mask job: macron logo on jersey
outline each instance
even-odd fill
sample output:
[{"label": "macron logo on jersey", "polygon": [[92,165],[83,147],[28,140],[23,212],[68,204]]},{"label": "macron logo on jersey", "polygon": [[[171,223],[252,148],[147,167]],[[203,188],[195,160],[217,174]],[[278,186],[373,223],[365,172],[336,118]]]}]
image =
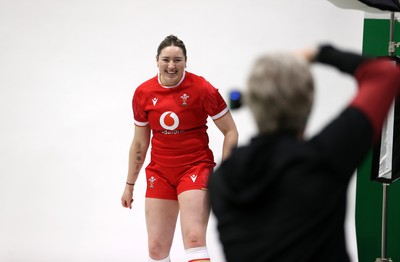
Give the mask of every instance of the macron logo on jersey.
[{"label": "macron logo on jersey", "polygon": [[158,100],[158,98],[153,98],[152,101],[153,105],[155,106]]},{"label": "macron logo on jersey", "polygon": [[197,175],[193,174],[190,176],[194,184],[195,180],[196,182],[197,176]]}]

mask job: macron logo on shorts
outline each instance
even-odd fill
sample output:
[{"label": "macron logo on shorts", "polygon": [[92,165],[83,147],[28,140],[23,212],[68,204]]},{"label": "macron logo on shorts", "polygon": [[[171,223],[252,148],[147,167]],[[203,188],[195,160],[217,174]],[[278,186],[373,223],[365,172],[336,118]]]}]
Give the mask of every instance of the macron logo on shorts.
[{"label": "macron logo on shorts", "polygon": [[196,180],[197,179],[197,175],[194,174],[190,176],[193,182],[193,184]]}]

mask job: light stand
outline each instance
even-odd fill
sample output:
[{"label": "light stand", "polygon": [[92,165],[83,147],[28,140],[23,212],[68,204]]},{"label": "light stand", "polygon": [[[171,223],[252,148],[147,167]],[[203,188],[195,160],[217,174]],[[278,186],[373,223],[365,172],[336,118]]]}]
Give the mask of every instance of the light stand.
[{"label": "light stand", "polygon": [[[382,204],[382,208],[381,247],[381,257],[376,259],[375,262],[393,262],[391,258],[387,258],[387,220],[388,192],[390,183],[385,182],[385,178],[389,178],[389,182],[392,177],[392,169],[391,164],[389,168],[385,167],[382,168],[382,163],[380,159],[379,164],[379,172],[384,174],[379,174],[379,178],[383,178],[382,186],[383,186]],[[390,16],[390,36],[388,52],[389,56],[394,57],[395,55],[396,48],[400,46],[400,43],[394,43],[394,33],[395,15],[393,11]],[[394,127],[387,122],[394,120],[390,118],[390,112],[387,121],[384,127],[382,132],[385,136],[386,133],[386,144],[390,142],[393,143],[393,136],[387,136],[389,127],[392,131]],[[392,154],[392,146],[384,145],[380,146],[386,146],[386,150],[390,149],[386,154]],[[391,156],[389,159],[390,163],[392,161]],[[393,119],[393,114],[391,116]],[[383,170],[386,168],[388,170]]]}]

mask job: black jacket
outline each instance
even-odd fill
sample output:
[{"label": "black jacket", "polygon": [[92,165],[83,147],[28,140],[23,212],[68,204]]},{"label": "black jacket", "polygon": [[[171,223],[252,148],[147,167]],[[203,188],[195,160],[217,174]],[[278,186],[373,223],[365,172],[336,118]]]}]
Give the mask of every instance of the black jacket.
[{"label": "black jacket", "polygon": [[[339,262],[350,261],[346,249],[344,226],[348,183],[356,168],[369,151],[374,131],[371,123],[366,115],[356,107],[350,106],[319,133],[307,141],[301,141],[289,132],[258,136],[252,139],[249,145],[238,148],[232,154],[209,178],[209,190],[212,209],[217,219],[220,238],[226,258],[228,262],[280,262],[332,261]],[[365,62],[365,58],[357,55],[341,52],[330,47],[323,47],[316,61],[330,64],[347,73],[353,74],[361,64]]]}]

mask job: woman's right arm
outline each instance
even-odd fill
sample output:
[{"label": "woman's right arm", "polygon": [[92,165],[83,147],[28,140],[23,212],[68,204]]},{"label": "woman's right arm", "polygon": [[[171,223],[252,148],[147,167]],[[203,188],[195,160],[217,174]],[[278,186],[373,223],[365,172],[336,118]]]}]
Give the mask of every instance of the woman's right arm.
[{"label": "woman's right arm", "polygon": [[400,92],[400,69],[394,62],[384,58],[376,58],[374,59],[357,54],[336,49],[331,46],[322,46],[315,58],[315,61],[333,66],[343,72],[353,75],[357,81],[359,89],[350,106],[356,108],[364,113],[369,120],[373,128],[373,142],[377,141],[380,135],[383,124],[389,109],[394,99]]},{"label": "woman's right arm", "polygon": [[149,145],[150,141],[150,128],[148,125],[143,127],[135,125],[134,136],[130,147],[129,154],[128,169],[128,173],[125,188],[123,194],[121,198],[122,206],[128,208],[132,208],[133,196],[133,190],[140,171],[144,163]]}]

